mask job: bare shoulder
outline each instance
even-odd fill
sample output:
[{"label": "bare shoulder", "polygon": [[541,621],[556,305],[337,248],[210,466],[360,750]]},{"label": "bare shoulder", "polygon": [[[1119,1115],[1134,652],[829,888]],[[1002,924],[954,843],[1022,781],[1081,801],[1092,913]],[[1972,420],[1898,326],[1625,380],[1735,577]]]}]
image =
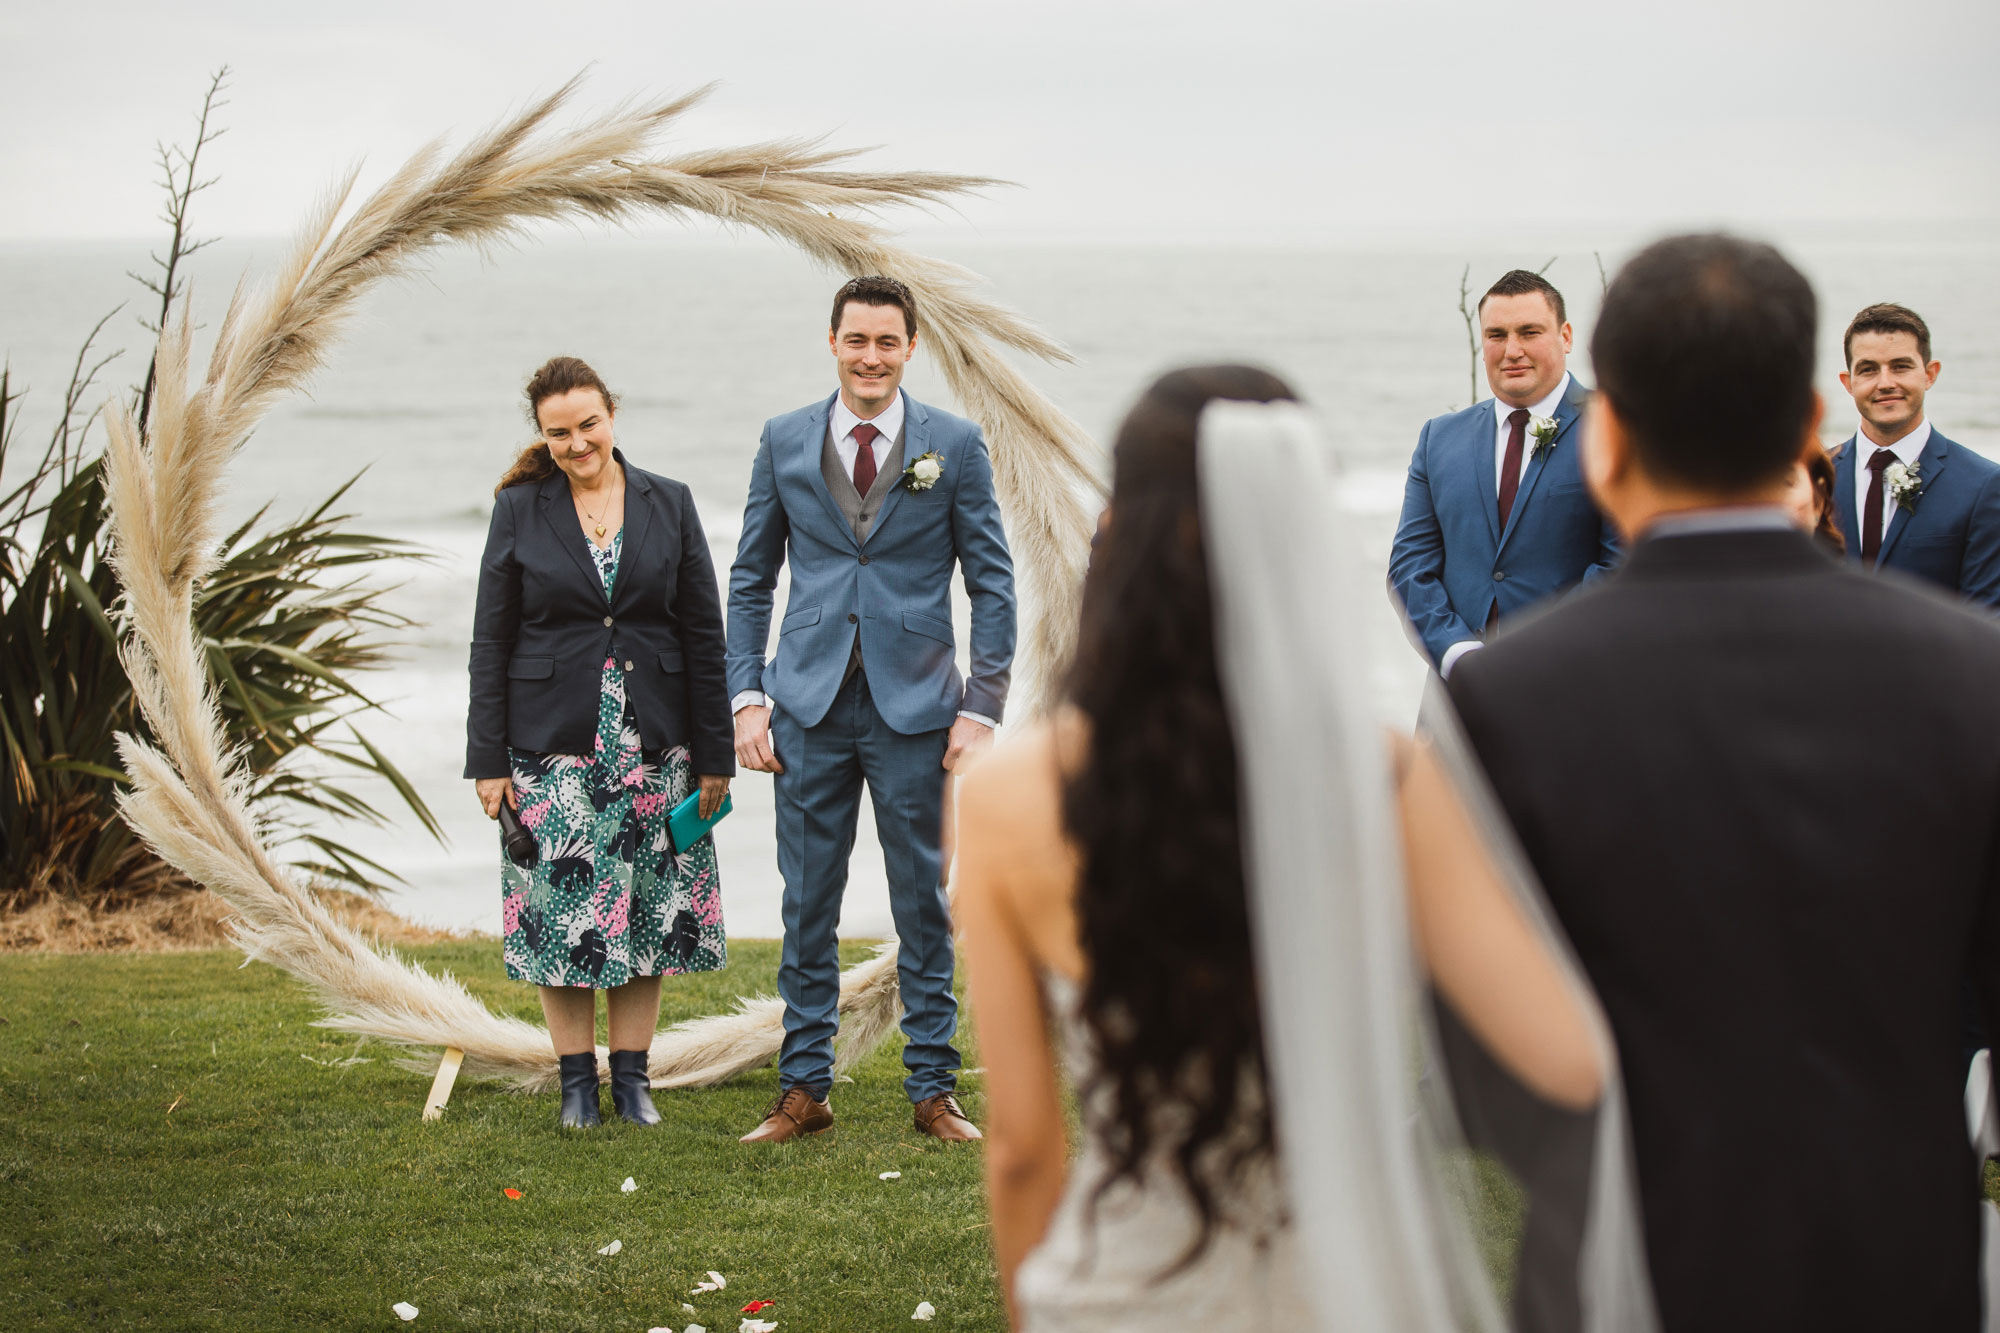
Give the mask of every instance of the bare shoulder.
[{"label": "bare shoulder", "polygon": [[997,895],[1030,936],[1032,950],[1042,962],[1072,973],[1079,967],[1072,905],[1077,882],[1078,856],[1064,829],[1061,803],[1064,779],[1082,756],[1082,719],[1064,710],[1014,732],[980,758],[961,779],[958,802],[963,851],[978,849],[974,854],[993,862],[967,878]]}]

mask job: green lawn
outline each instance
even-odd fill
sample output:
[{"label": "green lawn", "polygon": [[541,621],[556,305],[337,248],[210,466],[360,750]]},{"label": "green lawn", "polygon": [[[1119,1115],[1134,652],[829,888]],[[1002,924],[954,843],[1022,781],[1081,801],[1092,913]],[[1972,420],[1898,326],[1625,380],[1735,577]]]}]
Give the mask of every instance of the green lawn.
[{"label": "green lawn", "polygon": [[[390,1048],[322,1032],[302,990],[279,971],[222,952],[178,955],[0,957],[0,1328],[320,1329],[457,1328],[627,1331],[698,1322],[714,1333],[735,1333],[746,1301],[770,1298],[781,1333],[908,1328],[919,1300],[937,1307],[933,1329],[1000,1330],[1004,1324],[992,1275],[978,1148],[948,1148],[916,1135],[900,1085],[900,1044],[887,1045],[832,1094],[839,1123],[829,1135],[777,1150],[739,1146],[775,1091],[775,1072],[761,1071],[718,1090],[662,1094],[663,1126],[564,1133],[555,1125],[555,1096],[527,1098],[462,1080],[442,1123],[419,1121],[428,1078],[395,1066]],[[775,990],[776,943],[737,941],[726,972],[666,983],[666,1021],[717,1011],[739,994]],[[410,948],[425,964],[453,969],[493,1006],[539,1017],[532,989],[505,980],[492,941]],[[688,1295],[709,1268],[728,1277],[724,1292]],[[400,1300],[420,1307],[417,1323],[404,1326],[390,1310]],[[984,1111],[975,1075],[963,1099],[976,1120]],[[624,1248],[613,1258],[595,1252],[616,1238]]]}]

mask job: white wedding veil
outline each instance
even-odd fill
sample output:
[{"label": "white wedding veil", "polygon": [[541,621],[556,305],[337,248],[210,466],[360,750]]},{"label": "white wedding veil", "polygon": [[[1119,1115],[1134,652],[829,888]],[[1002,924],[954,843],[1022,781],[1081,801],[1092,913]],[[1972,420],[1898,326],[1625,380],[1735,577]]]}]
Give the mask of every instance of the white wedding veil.
[{"label": "white wedding veil", "polygon": [[[1410,940],[1386,734],[1369,707],[1366,617],[1379,614],[1380,582],[1366,577],[1336,499],[1335,459],[1312,415],[1298,404],[1215,401],[1203,411],[1197,449],[1204,536],[1214,597],[1218,662],[1238,753],[1246,885],[1253,924],[1275,1131],[1306,1279],[1322,1329],[1399,1333],[1503,1329],[1509,1325],[1471,1227],[1477,1186],[1447,1078],[1462,1097],[1494,1073],[1449,1064]],[[1576,1327],[1596,1333],[1647,1333],[1658,1326],[1647,1280],[1622,1099],[1605,1023],[1594,1014],[1605,1057],[1605,1096],[1584,1130],[1588,1170],[1570,1198],[1535,1203],[1573,1213],[1575,1239],[1555,1279],[1574,1283]],[[1526,914],[1588,993],[1439,690],[1426,705],[1427,731]]]}]

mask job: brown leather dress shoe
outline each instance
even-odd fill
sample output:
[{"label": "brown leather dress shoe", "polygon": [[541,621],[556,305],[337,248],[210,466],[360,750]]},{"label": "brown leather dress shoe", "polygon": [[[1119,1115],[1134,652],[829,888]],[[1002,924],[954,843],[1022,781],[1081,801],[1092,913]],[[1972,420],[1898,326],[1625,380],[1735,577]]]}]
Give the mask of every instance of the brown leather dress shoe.
[{"label": "brown leather dress shoe", "polygon": [[758,1127],[739,1141],[746,1143],[784,1143],[796,1138],[820,1133],[831,1127],[834,1121],[830,1106],[830,1097],[825,1101],[815,1101],[804,1088],[792,1087],[782,1092]]},{"label": "brown leather dress shoe", "polygon": [[978,1141],[984,1137],[964,1113],[955,1095],[948,1093],[932,1096],[914,1105],[914,1125],[918,1131],[948,1142]]}]

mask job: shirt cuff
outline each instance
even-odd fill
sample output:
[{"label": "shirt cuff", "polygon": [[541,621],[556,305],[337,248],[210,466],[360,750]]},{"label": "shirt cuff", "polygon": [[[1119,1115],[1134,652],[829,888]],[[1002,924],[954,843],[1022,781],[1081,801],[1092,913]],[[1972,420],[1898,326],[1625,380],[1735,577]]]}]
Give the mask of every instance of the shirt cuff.
[{"label": "shirt cuff", "polygon": [[1439,671],[1441,677],[1448,677],[1457,662],[1467,654],[1483,647],[1484,643],[1479,640],[1467,640],[1451,645],[1446,651],[1441,659]]},{"label": "shirt cuff", "polygon": [[768,708],[772,706],[770,698],[761,691],[746,691],[733,697],[731,701],[732,715],[747,707],[756,706]]},{"label": "shirt cuff", "polygon": [[970,719],[997,731],[998,722],[991,718],[974,712],[962,710],[958,713],[959,717]]}]

